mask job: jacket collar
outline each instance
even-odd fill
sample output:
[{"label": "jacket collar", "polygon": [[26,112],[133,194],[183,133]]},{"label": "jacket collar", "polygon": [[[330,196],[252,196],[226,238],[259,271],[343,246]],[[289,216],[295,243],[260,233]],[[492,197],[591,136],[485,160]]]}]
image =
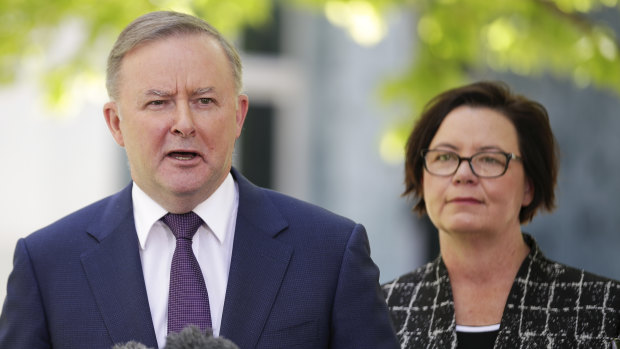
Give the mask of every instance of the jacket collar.
[{"label": "jacket collar", "polygon": [[293,252],[292,247],[275,238],[288,229],[288,223],[274,203],[269,191],[258,187],[252,184],[233,168],[231,172],[239,186],[239,204],[231,263],[221,326],[220,335],[231,340],[242,348],[256,346],[282,282]]},{"label": "jacket collar", "polygon": [[132,212],[131,189],[131,183],[120,192],[107,199],[100,215],[89,225],[87,233],[98,242],[97,246],[81,255],[81,261],[92,292],[113,343],[120,343],[132,340],[138,341],[148,346],[156,348],[157,344],[152,322],[139,254],[139,246]]}]

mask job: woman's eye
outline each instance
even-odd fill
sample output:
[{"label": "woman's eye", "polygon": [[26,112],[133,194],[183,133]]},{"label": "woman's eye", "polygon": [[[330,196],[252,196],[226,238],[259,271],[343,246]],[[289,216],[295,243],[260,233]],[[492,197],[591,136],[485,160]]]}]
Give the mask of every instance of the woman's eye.
[{"label": "woman's eye", "polygon": [[482,163],[492,165],[498,165],[496,164],[503,165],[504,163],[504,161],[498,157],[496,156],[482,156],[479,161]]},{"label": "woman's eye", "polygon": [[444,162],[452,160],[453,158],[452,154],[446,153],[442,154],[437,155],[437,159],[435,160],[439,161]]}]

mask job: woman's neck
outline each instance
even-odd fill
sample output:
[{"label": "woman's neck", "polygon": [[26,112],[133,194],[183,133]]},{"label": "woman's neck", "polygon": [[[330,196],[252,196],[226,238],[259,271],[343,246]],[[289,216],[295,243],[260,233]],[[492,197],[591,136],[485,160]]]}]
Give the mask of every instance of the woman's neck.
[{"label": "woman's neck", "polygon": [[529,252],[529,248],[523,240],[519,227],[515,229],[499,234],[471,233],[452,233],[440,232],[440,242],[442,258],[448,270],[454,299],[457,324],[474,326],[495,324],[500,322],[504,307],[515,277],[523,261]]},{"label": "woman's neck", "polygon": [[489,276],[493,279],[498,275],[505,275],[508,270],[513,271],[515,275],[523,261],[529,252],[529,248],[523,239],[520,228],[518,228],[502,233],[453,233],[439,232],[439,238],[441,249],[441,255],[446,266],[450,272],[456,273],[460,276],[482,281]]}]

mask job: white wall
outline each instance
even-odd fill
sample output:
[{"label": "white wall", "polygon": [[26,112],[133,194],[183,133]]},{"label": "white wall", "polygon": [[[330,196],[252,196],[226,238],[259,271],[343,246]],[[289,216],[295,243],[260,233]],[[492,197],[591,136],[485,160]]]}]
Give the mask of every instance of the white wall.
[{"label": "white wall", "polygon": [[93,201],[111,193],[120,187],[122,169],[121,150],[110,136],[104,121],[101,107],[106,96],[102,95],[100,101],[92,101],[82,95],[82,102],[75,102],[75,109],[61,116],[53,113],[42,104],[43,96],[33,79],[0,89],[1,122],[4,131],[0,140],[0,155],[3,163],[0,172],[0,215],[3,222],[0,238],[0,299],[4,299],[6,292],[6,282],[12,266],[12,258],[16,240]]}]

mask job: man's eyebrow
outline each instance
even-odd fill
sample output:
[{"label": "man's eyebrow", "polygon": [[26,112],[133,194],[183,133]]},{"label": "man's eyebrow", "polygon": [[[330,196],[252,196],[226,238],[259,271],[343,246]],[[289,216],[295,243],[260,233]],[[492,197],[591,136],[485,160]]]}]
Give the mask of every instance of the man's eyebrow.
[{"label": "man's eyebrow", "polygon": [[169,97],[175,94],[171,91],[160,90],[154,89],[150,89],[146,91],[144,95],[146,96],[150,96],[152,95],[160,97]]},{"label": "man's eyebrow", "polygon": [[212,87],[207,87],[203,88],[199,88],[195,89],[192,93],[193,96],[204,95],[202,94],[212,93],[215,89]]}]

